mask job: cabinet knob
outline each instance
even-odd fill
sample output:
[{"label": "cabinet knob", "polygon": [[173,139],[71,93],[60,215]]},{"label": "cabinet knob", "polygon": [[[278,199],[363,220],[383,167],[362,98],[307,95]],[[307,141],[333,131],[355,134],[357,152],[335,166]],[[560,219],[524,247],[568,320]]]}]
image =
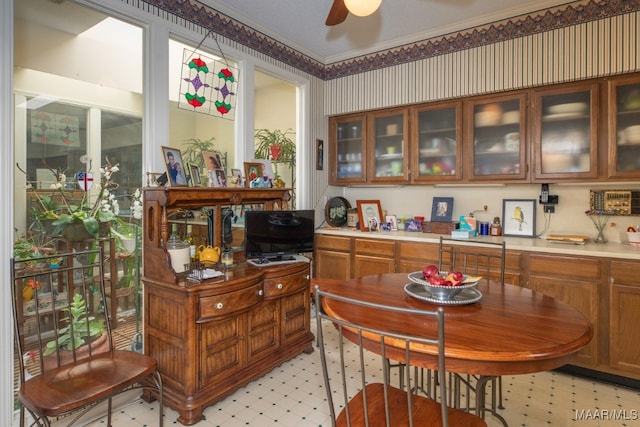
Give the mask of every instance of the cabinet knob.
[{"label": "cabinet knob", "polygon": [[281,289],[283,288],[283,284],[282,283],[278,283],[276,286],[277,289]]},{"label": "cabinet knob", "polygon": [[305,280],[310,280],[310,276],[309,274],[305,274],[304,277]]},{"label": "cabinet knob", "polygon": [[219,302],[216,304],[216,308],[218,309],[222,309],[224,306],[225,305],[221,302]]},{"label": "cabinet knob", "polygon": [[263,295],[263,289],[259,289],[261,290],[258,290],[258,295],[261,296]]}]

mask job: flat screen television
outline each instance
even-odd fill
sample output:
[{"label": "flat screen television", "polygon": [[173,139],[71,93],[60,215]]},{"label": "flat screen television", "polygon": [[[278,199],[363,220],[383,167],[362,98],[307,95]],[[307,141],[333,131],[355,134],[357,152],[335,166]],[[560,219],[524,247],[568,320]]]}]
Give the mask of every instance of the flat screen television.
[{"label": "flat screen television", "polygon": [[315,212],[311,210],[295,210],[277,211],[249,211],[245,213],[245,254],[247,258],[266,258],[272,261],[281,261],[293,259],[293,255],[313,251],[314,237],[314,224]]}]

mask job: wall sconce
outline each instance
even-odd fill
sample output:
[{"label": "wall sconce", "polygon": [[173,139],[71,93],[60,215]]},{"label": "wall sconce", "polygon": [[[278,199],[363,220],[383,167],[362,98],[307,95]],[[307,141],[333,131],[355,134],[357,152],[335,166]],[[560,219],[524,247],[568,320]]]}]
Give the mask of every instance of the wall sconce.
[{"label": "wall sconce", "polygon": [[361,17],[368,16],[374,13],[379,7],[381,3],[381,0],[344,0],[344,3],[350,13]]}]

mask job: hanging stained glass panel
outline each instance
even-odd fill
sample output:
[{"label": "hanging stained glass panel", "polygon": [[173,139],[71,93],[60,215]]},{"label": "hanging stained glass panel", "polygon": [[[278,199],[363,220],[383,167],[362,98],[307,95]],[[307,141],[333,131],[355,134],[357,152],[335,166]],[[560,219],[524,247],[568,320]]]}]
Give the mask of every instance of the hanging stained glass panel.
[{"label": "hanging stained glass panel", "polygon": [[231,120],[234,120],[237,89],[238,85],[238,70],[220,61],[185,48],[183,54],[182,68],[178,108],[186,109]]}]

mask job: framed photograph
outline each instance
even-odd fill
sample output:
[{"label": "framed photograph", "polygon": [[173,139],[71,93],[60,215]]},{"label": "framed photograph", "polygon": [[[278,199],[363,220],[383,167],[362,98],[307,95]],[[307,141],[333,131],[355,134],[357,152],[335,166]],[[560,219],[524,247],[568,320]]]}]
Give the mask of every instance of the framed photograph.
[{"label": "framed photograph", "polygon": [[535,230],[536,220],[536,205],[537,201],[534,199],[503,199],[503,236],[530,237],[532,238],[536,236]]},{"label": "framed photograph", "polygon": [[395,215],[388,215],[385,217],[385,221],[388,225],[389,223],[389,231],[396,231],[398,230],[397,223],[397,219]]},{"label": "framed photograph", "polygon": [[453,197],[434,197],[433,199],[431,217],[431,222],[452,222],[453,205]]},{"label": "framed photograph", "polygon": [[191,177],[192,186],[197,187],[202,185],[200,170],[199,166],[194,164],[189,164],[190,175]]},{"label": "framed photograph", "polygon": [[216,187],[227,187],[227,182],[226,175],[224,169],[215,169],[214,174],[215,172],[216,183]]},{"label": "framed photograph", "polygon": [[220,153],[210,152],[203,152],[202,154],[204,159],[204,163],[206,166],[208,171],[213,171],[217,169],[225,169],[225,166],[221,157]]},{"label": "framed photograph", "polygon": [[245,175],[246,179],[246,186],[250,186],[249,182],[256,178],[263,176],[263,164],[258,162],[244,162]]},{"label": "framed photograph", "polygon": [[369,226],[371,222],[371,219],[375,219],[375,225],[379,224],[382,217],[382,212],[381,205],[379,200],[356,200],[357,205],[359,222],[361,231],[369,231]]},{"label": "framed photograph", "polygon": [[242,178],[242,171],[239,169],[232,168],[231,171],[231,178],[230,180],[233,185],[239,187],[243,187],[244,185]]},{"label": "framed photograph", "polygon": [[168,180],[168,186],[188,186],[185,168],[182,158],[180,149],[162,146],[161,149],[163,154],[163,158],[165,163]]},{"label": "framed photograph", "polygon": [[323,140],[317,139],[316,140],[316,170],[323,170],[324,152],[324,147]]}]

